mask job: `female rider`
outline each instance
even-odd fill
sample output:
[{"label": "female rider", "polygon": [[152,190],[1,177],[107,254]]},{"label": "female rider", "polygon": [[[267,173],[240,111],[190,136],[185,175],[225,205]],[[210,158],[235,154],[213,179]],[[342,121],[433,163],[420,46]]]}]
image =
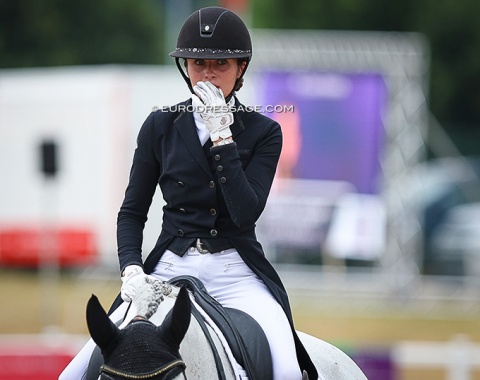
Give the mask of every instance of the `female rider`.
[{"label": "female rider", "polygon": [[[129,302],[149,274],[164,281],[180,275],[191,275],[199,278],[212,296],[223,306],[239,309],[252,316],[264,330],[271,349],[274,379],[299,380],[303,378],[317,379],[317,373],[294,329],[287,295],[278,275],[266,258],[255,233],[255,224],[264,209],[274,177],[282,146],[282,133],[278,123],[259,113],[246,110],[234,95],[242,85],[244,75],[252,55],[251,39],[245,24],[235,13],[221,7],[209,7],[198,10],[188,17],[179,33],[176,49],[171,53],[192,94],[189,100],[168,109],[159,109],[148,116],[139,133],[128,185],[118,216],[117,232],[118,252],[123,284],[120,296],[112,307],[112,311],[123,301]],[[159,186],[165,202],[161,232],[155,247],[143,263],[141,251],[144,224],[157,186]]]}]

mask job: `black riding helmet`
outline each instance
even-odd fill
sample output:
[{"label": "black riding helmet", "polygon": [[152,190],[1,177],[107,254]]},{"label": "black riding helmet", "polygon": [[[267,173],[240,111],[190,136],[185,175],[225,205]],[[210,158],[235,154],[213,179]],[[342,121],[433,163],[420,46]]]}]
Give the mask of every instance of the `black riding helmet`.
[{"label": "black riding helmet", "polygon": [[232,93],[225,97],[227,101],[233,96],[234,92],[240,88],[243,78],[252,55],[252,47],[250,35],[246,26],[239,16],[227,9],[220,7],[206,7],[195,12],[186,19],[179,33],[177,41],[177,48],[169,55],[175,58],[176,65],[193,94],[193,89],[189,79],[180,64],[180,58],[185,59],[190,58],[197,59],[226,59],[233,58],[245,60],[246,65],[241,75],[236,81]]}]

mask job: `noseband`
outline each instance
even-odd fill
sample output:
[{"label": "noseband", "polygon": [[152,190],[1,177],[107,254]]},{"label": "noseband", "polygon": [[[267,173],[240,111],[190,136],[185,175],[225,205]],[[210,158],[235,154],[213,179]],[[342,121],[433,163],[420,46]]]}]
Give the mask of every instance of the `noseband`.
[{"label": "noseband", "polygon": [[[178,359],[166,364],[158,369],[154,371],[148,373],[138,374],[134,374],[121,371],[117,370],[106,365],[102,365],[100,368],[100,373],[108,375],[115,375],[127,379],[150,379],[163,374],[167,373],[171,370],[176,367],[182,367],[182,372],[186,367],[185,363],[181,360]],[[170,376],[165,378],[166,380],[171,378]]]}]

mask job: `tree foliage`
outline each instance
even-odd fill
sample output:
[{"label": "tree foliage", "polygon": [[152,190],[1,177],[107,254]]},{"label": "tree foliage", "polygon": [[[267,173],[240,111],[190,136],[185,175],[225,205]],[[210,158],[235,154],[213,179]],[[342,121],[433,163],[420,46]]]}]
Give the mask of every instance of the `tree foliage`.
[{"label": "tree foliage", "polygon": [[80,1],[58,0],[0,0],[0,68],[41,66],[74,65],[108,63],[160,63],[162,58],[162,30],[161,13],[154,2],[146,0],[84,0]]}]

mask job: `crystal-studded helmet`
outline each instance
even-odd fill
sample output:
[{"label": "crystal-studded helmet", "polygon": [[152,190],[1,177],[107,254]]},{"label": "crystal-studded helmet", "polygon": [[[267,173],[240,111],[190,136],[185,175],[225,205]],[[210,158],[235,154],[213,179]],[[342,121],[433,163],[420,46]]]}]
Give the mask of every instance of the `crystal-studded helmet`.
[{"label": "crystal-studded helmet", "polygon": [[235,58],[250,58],[252,55],[252,46],[250,36],[247,28],[243,21],[233,12],[227,9],[219,7],[207,7],[199,10],[190,15],[184,23],[180,31],[178,36],[176,49],[169,54],[173,57],[184,58],[218,59]]},{"label": "crystal-studded helmet", "polygon": [[[184,23],[180,31],[178,36],[176,49],[170,53],[170,56],[175,57],[177,65],[192,92],[190,81],[179,64],[179,58],[206,59],[224,59],[233,58],[245,60],[248,64],[252,55],[252,45],[250,35],[246,26],[239,16],[227,9],[220,7],[207,7],[198,10],[189,16]],[[236,91],[246,70],[246,66],[241,76],[237,81],[234,88]]]}]

